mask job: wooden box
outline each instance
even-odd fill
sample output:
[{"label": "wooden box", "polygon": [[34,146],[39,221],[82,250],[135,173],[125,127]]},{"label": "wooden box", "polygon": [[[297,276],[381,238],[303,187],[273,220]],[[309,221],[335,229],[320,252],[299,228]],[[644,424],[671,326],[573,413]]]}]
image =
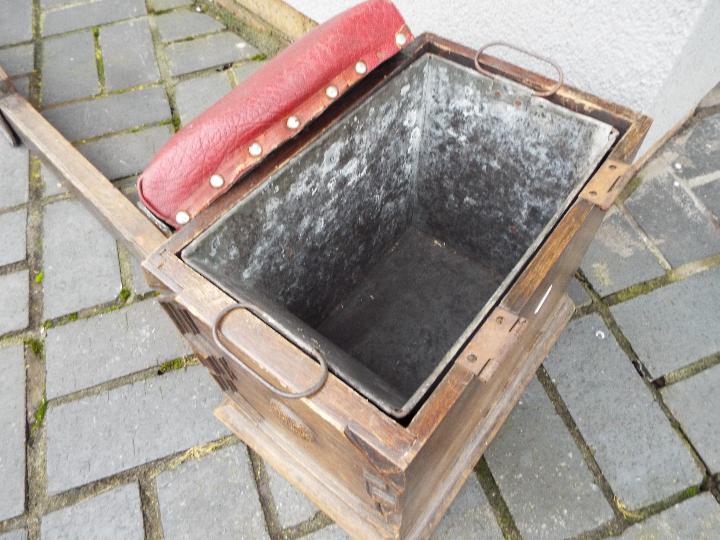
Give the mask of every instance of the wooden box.
[{"label": "wooden box", "polygon": [[[347,531],[356,538],[427,538],[432,532],[574,311],[564,292],[605,213],[630,178],[629,165],[651,122],[646,117],[566,86],[546,98],[533,97],[531,89],[547,88],[553,81],[487,55],[478,58],[494,78],[475,72],[476,52],[426,33],[351,89],[298,136],[284,144],[228,192],[178,232],[166,238],[23,99],[7,85],[0,95],[0,110],[14,132],[39,153],[141,258],[150,285],[161,292],[162,305],[226,395],[215,415]],[[355,198],[331,202],[334,188],[344,197],[369,177],[373,182]],[[281,396],[312,387],[320,379],[322,389],[298,400]],[[303,208],[313,219],[312,228],[303,222]],[[367,287],[373,266],[383,268]],[[320,359],[331,367],[326,381]],[[316,226],[327,217],[335,227]]]}]

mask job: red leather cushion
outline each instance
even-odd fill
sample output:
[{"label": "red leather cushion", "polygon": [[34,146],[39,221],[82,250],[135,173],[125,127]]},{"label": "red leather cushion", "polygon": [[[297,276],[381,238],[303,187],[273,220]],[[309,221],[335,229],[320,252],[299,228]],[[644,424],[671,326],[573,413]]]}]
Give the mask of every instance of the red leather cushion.
[{"label": "red leather cushion", "polygon": [[[279,54],[244,82],[175,134],[161,149],[138,179],[139,195],[146,207],[162,220],[175,227],[181,226],[226,190],[246,171],[282,142],[296,134],[308,121],[322,112],[336,97],[328,87],[335,86],[338,95],[382,62],[393,55],[413,37],[395,6],[388,0],[370,0],[348,10],[314,29]],[[216,177],[212,185],[209,181],[213,175],[220,175],[222,180]],[[299,126],[289,119],[292,115],[299,120]]]}]

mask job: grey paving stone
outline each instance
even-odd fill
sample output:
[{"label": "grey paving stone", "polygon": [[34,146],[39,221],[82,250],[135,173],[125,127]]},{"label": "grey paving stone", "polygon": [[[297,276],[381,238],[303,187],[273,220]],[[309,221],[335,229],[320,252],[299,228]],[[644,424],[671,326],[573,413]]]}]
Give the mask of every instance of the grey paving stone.
[{"label": "grey paving stone", "polygon": [[651,540],[674,539],[713,540],[717,539],[720,528],[720,506],[710,493],[704,493],[682,502],[627,529],[619,538],[627,540]]},{"label": "grey paving stone", "polygon": [[17,205],[27,202],[28,195],[29,155],[27,150],[24,146],[12,147],[4,143],[0,145],[0,209]]},{"label": "grey paving stone", "polygon": [[664,271],[656,259],[644,244],[639,234],[631,225],[617,208],[612,207],[608,212],[597,234],[583,260],[581,267],[593,287],[600,295],[604,296],[640,282],[663,275]]},{"label": "grey paving stone", "polygon": [[0,64],[6,73],[12,77],[27,74],[33,72],[34,62],[34,46],[31,44],[27,44],[0,50]]},{"label": "grey paving stone", "polygon": [[529,538],[553,538],[573,536],[583,531],[594,528],[613,518],[612,511],[584,462],[581,454],[540,383],[534,379],[485,455],[489,466],[522,535]]},{"label": "grey paving stone", "polygon": [[6,533],[0,535],[0,540],[26,540],[28,536],[26,530],[20,529],[21,530],[16,530]]},{"label": "grey paving stone", "polygon": [[54,494],[221,437],[228,433],[212,415],[212,408],[219,402],[221,395],[215,384],[202,366],[194,366],[110,390],[104,393],[49,408],[46,416],[47,438],[47,472],[49,493]]},{"label": "grey paving stone", "polygon": [[234,68],[233,69],[233,73],[236,80],[238,84],[242,82],[259,69],[267,62],[264,61],[250,61],[242,64]]},{"label": "grey paving stone", "polygon": [[0,290],[2,293],[3,300],[0,304],[0,335],[8,332],[22,330],[28,326],[29,322],[29,275],[27,270],[5,275],[0,275]]},{"label": "grey paving stone", "polygon": [[311,518],[318,510],[316,506],[300,492],[296,489],[266,462],[266,469],[270,488],[278,515],[278,521],[283,528],[294,526]]},{"label": "grey paving stone", "polygon": [[717,314],[720,303],[720,268],[715,268],[666,286],[612,307],[611,312],[640,359],[654,379],[706,356],[720,351],[720,318]]},{"label": "grey paving stone", "polygon": [[171,119],[170,109],[165,92],[161,87],[152,87],[66,105],[42,112],[48,121],[70,140],[75,141]]},{"label": "grey paving stone", "polygon": [[338,525],[334,524],[303,537],[303,540],[350,540],[350,538]]},{"label": "grey paving stone", "polygon": [[191,10],[178,10],[157,16],[156,20],[159,34],[162,41],[166,42],[179,40],[219,31],[225,29],[222,24],[208,15]]},{"label": "grey paving stone", "polygon": [[0,214],[0,231],[2,231],[2,235],[0,235],[0,266],[24,260],[26,256],[26,229],[27,213],[25,209],[21,209],[16,211]]},{"label": "grey paving stone", "polygon": [[50,319],[86,308],[115,300],[121,288],[120,273],[115,240],[79,202],[74,200],[64,200],[46,206],[43,224],[44,239],[43,243],[44,291],[43,315],[45,319]]},{"label": "grey paving stone", "polygon": [[43,181],[43,195],[47,197],[64,193],[68,191],[54,171],[45,164],[41,162],[41,177]]},{"label": "grey paving stone", "polygon": [[698,186],[693,190],[703,203],[714,215],[720,219],[720,176],[717,180]]},{"label": "grey paving stone", "polygon": [[618,499],[629,509],[640,509],[701,482],[703,475],[685,446],[670,424],[652,395],[598,315],[591,315],[571,323],[546,360],[545,365],[568,409]]},{"label": "grey paving stone", "polygon": [[25,372],[24,350],[22,345],[14,345],[0,349],[0,412],[0,491],[0,521],[24,513],[25,493]]},{"label": "grey paving stone", "polygon": [[110,136],[95,140],[78,146],[78,150],[106,176],[111,180],[130,176],[141,172],[157,152],[173,133],[172,127],[168,125],[151,127],[138,131]]},{"label": "grey paving stone", "polygon": [[717,84],[701,101],[698,107],[701,108],[705,108],[720,105],[720,83]]},{"label": "grey paving stone", "polygon": [[230,91],[231,86],[226,72],[221,72],[181,82],[176,86],[176,101],[182,124],[188,124],[192,119],[210,106]]},{"label": "grey paving stone", "polygon": [[15,0],[0,0],[0,13],[2,13],[2,17],[0,17],[0,46],[4,45],[29,41],[32,37],[32,3]]},{"label": "grey paving stone", "polygon": [[149,0],[151,6],[153,10],[158,11],[162,11],[178,7],[189,6],[193,4],[195,0]]},{"label": "grey paving stone", "polygon": [[161,474],[156,478],[161,519],[165,538],[242,538],[253,539],[268,538],[263,515],[246,448],[241,444],[219,450],[200,460],[188,460],[176,469]]},{"label": "grey paving stone", "polygon": [[136,539],[140,540],[144,539],[144,528],[138,487],[136,483],[131,483],[116,488],[66,508],[48,514],[42,518],[41,529],[42,540],[65,540],[85,538],[106,539],[114,538],[131,540]]},{"label": "grey paving stone", "polygon": [[104,24],[123,19],[140,16],[146,14],[146,8],[143,0],[98,0],[93,2],[82,4],[73,3],[54,10],[44,12],[42,28],[44,36],[67,32],[78,29]]},{"label": "grey paving stone", "polygon": [[642,182],[635,192],[626,200],[625,205],[642,228],[667,259],[673,267],[712,255],[720,252],[720,233],[697,207],[689,195],[668,169],[655,172],[644,177]]},{"label": "grey paving stone", "polygon": [[30,94],[29,87],[29,76],[22,76],[24,77],[19,77],[12,79],[12,83],[17,92],[21,95],[27,99],[29,99]]},{"label": "grey paving stone", "polygon": [[190,350],[170,320],[155,300],[151,299],[108,313],[77,321],[48,330],[45,344],[46,356],[46,390],[48,399],[70,393],[177,358],[191,354]]},{"label": "grey paving stone", "polygon": [[712,474],[720,472],[720,416],[718,412],[720,408],[720,366],[716,365],[689,378],[663,388],[661,392],[665,402],[675,417],[679,420],[684,432],[709,468]]},{"label": "grey paving stone", "polygon": [[567,293],[574,303],[576,307],[580,307],[588,305],[591,303],[591,298],[581,283],[576,279],[576,278],[572,278],[567,288]]},{"label": "grey paving stone", "polygon": [[145,294],[154,290],[148,285],[141,268],[140,261],[133,257],[131,261],[131,267],[133,286],[133,291],[137,294]]},{"label": "grey paving stone", "polygon": [[258,54],[257,50],[234,34],[228,31],[193,40],[174,43],[166,46],[165,51],[169,64],[171,74],[176,76],[193,72],[242,60],[246,60]]},{"label": "grey paving stone", "polygon": [[94,39],[92,34],[89,30],[51,38],[44,40],[43,46],[42,79],[42,99],[45,106],[65,101],[97,95],[100,91],[96,62]]},{"label": "grey paving stone", "polygon": [[438,526],[432,538],[436,540],[453,540],[502,539],[503,535],[496,521],[489,503],[475,475],[471,474]]},{"label": "grey paving stone", "polygon": [[99,38],[102,52],[106,86],[107,90],[118,90],[158,80],[160,75],[157,65],[152,37],[147,19],[141,19],[118,23],[100,29]]},{"label": "grey paving stone", "polygon": [[715,172],[720,170],[720,112],[698,119],[689,127],[689,133],[684,133],[677,136],[670,142],[670,148],[679,154],[677,159],[673,161],[674,171],[677,176],[687,179]]}]

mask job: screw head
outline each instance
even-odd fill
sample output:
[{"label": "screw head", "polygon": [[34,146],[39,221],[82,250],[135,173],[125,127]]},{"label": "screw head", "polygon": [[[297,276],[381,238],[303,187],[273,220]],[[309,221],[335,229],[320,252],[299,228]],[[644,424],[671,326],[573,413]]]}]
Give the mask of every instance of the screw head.
[{"label": "screw head", "polygon": [[467,361],[471,363],[472,363],[476,362],[478,358],[477,357],[474,353],[472,353],[467,356]]},{"label": "screw head", "polygon": [[355,70],[357,74],[365,74],[367,71],[367,67],[366,63],[362,61],[358,61],[355,66]]},{"label": "screw head", "polygon": [[185,211],[181,210],[182,211],[177,212],[175,219],[178,224],[183,225],[188,223],[190,219],[190,218],[189,214]]},{"label": "screw head", "polygon": [[338,88],[336,86],[332,85],[326,88],[326,92],[327,97],[331,99],[335,99],[339,94]]},{"label": "screw head", "polygon": [[218,174],[213,174],[210,179],[210,184],[212,187],[217,189],[222,187],[225,182],[224,177]]},{"label": "screw head", "polygon": [[255,142],[250,145],[248,150],[250,155],[254,157],[260,156],[261,155],[263,150],[262,147],[259,143]]},{"label": "screw head", "polygon": [[396,34],[395,39],[397,46],[402,47],[407,43],[407,38],[405,34],[401,32]]},{"label": "screw head", "polygon": [[289,129],[297,129],[300,125],[300,121],[298,117],[293,115],[288,118],[286,124]]}]

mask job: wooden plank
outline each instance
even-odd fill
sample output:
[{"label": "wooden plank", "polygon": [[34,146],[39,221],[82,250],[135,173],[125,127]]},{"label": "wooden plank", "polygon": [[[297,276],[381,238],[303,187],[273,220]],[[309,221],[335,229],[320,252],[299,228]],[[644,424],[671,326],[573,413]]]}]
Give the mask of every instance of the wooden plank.
[{"label": "wooden plank", "polygon": [[155,251],[166,241],[166,237],[101,173],[81,154],[22,96],[13,91],[0,93],[0,111],[4,117],[24,143],[41,157],[75,193],[79,198],[119,240],[123,241],[138,258],[143,259]]}]

